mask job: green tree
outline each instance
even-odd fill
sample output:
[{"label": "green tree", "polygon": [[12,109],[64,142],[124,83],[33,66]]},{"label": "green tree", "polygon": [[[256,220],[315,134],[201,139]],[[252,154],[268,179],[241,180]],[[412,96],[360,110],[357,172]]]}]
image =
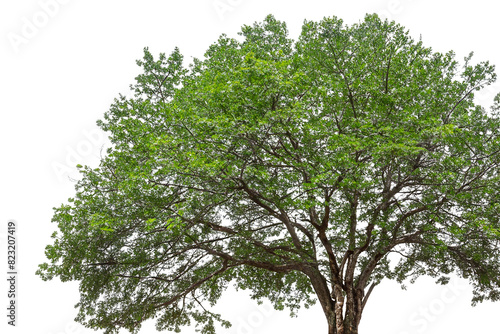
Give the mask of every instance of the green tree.
[{"label": "green tree", "polygon": [[112,146],[97,168],[81,167],[81,180],[76,183],[76,196],[55,210],[53,220],[59,227],[46,251],[50,263],[41,264],[37,273],[44,279],[80,280],[79,323],[114,334],[121,327],[137,333],[142,321],[156,317],[158,330],[178,331],[193,321],[202,333],[215,333],[215,323],[230,324],[210,310],[229,284],[250,290],[255,300],[269,299],[276,309],[289,309],[292,314],[319,301],[327,321],[329,334],[356,334],[366,301],[375,286],[385,277],[403,283],[428,274],[444,285],[454,273],[469,280],[474,287],[472,303],[500,299],[500,95],[488,111],[474,102],[474,93],[495,80],[494,67],[487,62],[471,64],[472,53],[460,65],[453,52],[437,53],[412,39],[402,26],[368,14],[362,22],[348,26],[335,16],[317,22],[305,21],[297,42],[288,38],[286,25],[269,15],[263,22],[243,27],[238,40],[223,35],[186,69],[179,49],[156,60],[146,48],[132,98],[118,97],[98,125],[110,135]]}]

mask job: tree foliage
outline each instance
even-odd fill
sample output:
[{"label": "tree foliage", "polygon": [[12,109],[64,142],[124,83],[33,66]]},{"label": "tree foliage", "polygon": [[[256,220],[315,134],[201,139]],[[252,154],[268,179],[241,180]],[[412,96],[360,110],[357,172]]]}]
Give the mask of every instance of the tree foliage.
[{"label": "tree foliage", "polygon": [[474,102],[474,93],[495,80],[494,67],[487,62],[472,64],[472,53],[460,63],[453,52],[439,53],[414,40],[402,26],[368,14],[362,22],[349,26],[337,17],[305,22],[297,42],[289,38],[285,24],[269,16],[261,23],[242,27],[239,40],[223,35],[186,69],[179,49],[155,59],[146,47],[140,65],[143,71],[136,79],[133,98],[118,97],[98,125],[109,134],[112,146],[97,168],[83,167],[74,198],[55,209],[53,220],[59,227],[46,251],[50,263],[41,264],[38,273],[45,280],[58,277],[63,281],[80,280],[79,323],[111,333],[123,328],[136,332],[144,320],[156,317],[157,329],[179,331],[182,326],[196,323],[203,333],[215,333],[214,321],[230,325],[210,310],[229,284],[251,291],[254,299],[268,298],[277,309],[289,308],[293,313],[300,307],[320,303],[328,321],[329,333],[356,333],[362,310],[371,291],[384,277],[402,282],[428,274],[444,284],[452,273],[469,279],[474,288],[473,303],[500,299],[500,117],[500,96],[488,111]]}]

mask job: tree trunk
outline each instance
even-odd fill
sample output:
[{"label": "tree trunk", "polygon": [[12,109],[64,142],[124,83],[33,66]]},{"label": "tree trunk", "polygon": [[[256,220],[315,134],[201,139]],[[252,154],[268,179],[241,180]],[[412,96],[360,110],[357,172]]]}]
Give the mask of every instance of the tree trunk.
[{"label": "tree trunk", "polygon": [[358,334],[358,327],[361,319],[363,291],[350,288],[346,291],[342,290],[340,286],[336,286],[334,289],[335,303],[335,330],[331,331],[329,323],[329,333],[342,334]]},{"label": "tree trunk", "polygon": [[[309,277],[326,317],[328,326],[328,334],[358,334],[358,328],[361,318],[361,314],[366,300],[363,288],[357,287],[351,281],[350,284],[344,284],[338,283],[333,286],[333,291],[330,290],[326,280],[316,268],[306,267],[303,272]],[[373,284],[368,290],[367,298],[373,288]]]},{"label": "tree trunk", "polygon": [[336,322],[333,318],[337,316],[333,315],[332,314],[332,319],[328,321],[328,334],[358,334],[358,328],[359,322],[358,324],[354,318],[354,322],[348,317],[345,318],[340,326],[337,326]]},{"label": "tree trunk", "polygon": [[328,320],[328,334],[337,334],[337,332],[334,318],[332,317],[326,320]]}]

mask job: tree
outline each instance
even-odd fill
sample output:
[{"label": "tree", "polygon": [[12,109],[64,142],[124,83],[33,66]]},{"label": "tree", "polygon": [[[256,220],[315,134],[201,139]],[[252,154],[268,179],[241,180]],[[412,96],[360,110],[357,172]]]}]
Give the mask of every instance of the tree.
[{"label": "tree", "polygon": [[335,16],[317,22],[305,21],[297,42],[288,38],[286,25],[269,15],[262,23],[242,27],[239,40],[223,35],[208,49],[203,60],[197,59],[186,69],[179,49],[155,59],[147,48],[138,64],[144,69],[133,88],[134,97],[118,97],[98,125],[109,133],[112,146],[97,168],[81,167],[81,178],[76,185],[76,196],[55,210],[53,220],[59,227],[45,253],[50,262],[41,264],[37,273],[44,279],[80,280],[79,323],[112,334],[122,327],[136,333],[145,319],[156,318],[158,330],[178,330],[194,321],[203,333],[214,333],[216,321],[227,327],[229,323],[210,310],[229,284],[251,291],[255,300],[269,299],[276,309],[290,308],[291,314],[318,301],[326,317],[329,334],[355,334],[370,293],[383,278],[412,282],[421,275],[436,277],[438,283],[447,284],[451,273],[469,279],[474,288],[473,303],[500,299],[500,94],[489,111],[474,103],[474,93],[495,81],[494,67],[487,62],[471,64],[472,52],[460,66],[453,52],[437,53],[412,39],[404,27],[368,14],[362,22],[348,26]]}]

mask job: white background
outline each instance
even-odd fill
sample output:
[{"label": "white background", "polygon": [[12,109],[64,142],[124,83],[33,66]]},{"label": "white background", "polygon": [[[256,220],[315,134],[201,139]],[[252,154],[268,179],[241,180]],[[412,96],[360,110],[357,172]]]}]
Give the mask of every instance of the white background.
[{"label": "white background", "polygon": [[[498,66],[500,61],[498,8],[492,0],[460,1],[411,0],[308,1],[236,0],[156,0],[129,1],[119,0],[2,0],[0,7],[0,205],[1,269],[0,300],[0,331],[10,333],[61,334],[95,333],[73,322],[76,311],[73,306],[78,300],[78,283],[44,282],[34,275],[38,264],[45,261],[44,246],[51,242],[50,235],[56,228],[50,221],[53,207],[58,206],[74,193],[74,183],[69,179],[76,176],[76,163],[96,165],[105,141],[95,124],[119,93],[126,93],[135,76],[140,73],[134,61],[142,57],[144,47],[148,45],[155,56],[160,52],[170,53],[177,45],[189,63],[192,57],[201,57],[206,49],[223,32],[235,38],[241,26],[263,20],[267,14],[274,14],[277,19],[287,22],[292,38],[297,37],[304,19],[319,20],[325,16],[338,16],[350,24],[362,20],[365,14],[374,12],[397,21],[407,28],[417,40],[421,34],[425,45],[442,52],[454,49],[460,60],[473,49],[476,60],[489,60]],[[375,289],[365,309],[360,330],[360,334],[470,333],[499,333],[498,320],[500,305],[486,302],[474,308],[470,306],[471,290],[465,281],[456,279],[448,286],[436,286],[432,279],[421,278],[405,292],[392,282],[386,282]],[[258,333],[326,333],[325,321],[320,307],[301,311],[298,318],[290,318],[287,312],[269,311],[267,307],[259,308],[242,293],[229,292],[221,301],[219,308],[233,324],[233,328],[220,332],[241,334]],[[9,218],[18,221],[19,254],[18,311],[18,327],[7,326],[6,243],[6,224]],[[485,92],[481,101],[489,105],[494,94],[500,90],[496,83],[494,88]],[[154,333],[154,325],[147,323],[140,333]],[[185,333],[194,333],[194,328],[186,328]]]}]

